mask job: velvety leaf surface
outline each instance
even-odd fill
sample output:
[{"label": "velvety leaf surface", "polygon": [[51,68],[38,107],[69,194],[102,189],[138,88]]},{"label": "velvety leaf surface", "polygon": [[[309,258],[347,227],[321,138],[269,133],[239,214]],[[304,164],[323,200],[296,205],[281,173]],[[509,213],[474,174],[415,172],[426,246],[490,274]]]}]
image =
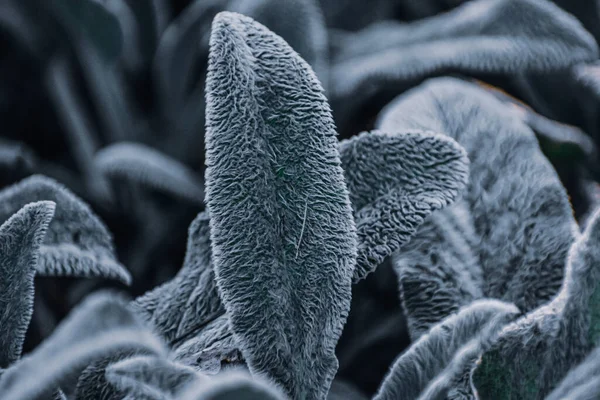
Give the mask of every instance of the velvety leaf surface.
[{"label": "velvety leaf surface", "polygon": [[[597,385],[600,378],[600,348],[596,348],[593,352],[591,352],[581,364],[571,370],[555,389],[546,398],[546,400],[575,399],[581,399],[578,397],[574,396],[574,392],[584,389],[587,384],[594,383]],[[600,391],[590,392],[590,399],[600,395]]]},{"label": "velvety leaf surface", "polygon": [[122,142],[105,147],[96,153],[94,163],[100,171],[107,176],[145,185],[174,195],[195,203],[202,204],[204,193],[201,181],[188,167],[176,160],[152,148],[139,143]]},{"label": "velvety leaf surface", "polygon": [[365,132],[341,143],[339,149],[356,221],[359,241],[357,264],[354,273],[354,282],[358,281],[374,270],[383,260],[407,243],[427,216],[453,202],[466,187],[468,176],[468,161],[465,151],[453,140],[445,136],[428,132],[394,130],[391,134],[378,131],[370,133]]},{"label": "velvety leaf surface", "polygon": [[384,109],[378,122],[379,128],[391,132],[400,132],[410,129],[431,130],[449,135],[466,149],[470,162],[470,174],[468,187],[464,197],[470,212],[478,242],[478,255],[484,282],[483,295],[514,303],[524,312],[528,312],[551,299],[559,291],[564,275],[565,259],[577,229],[565,191],[549,161],[542,155],[533,132],[505,106],[490,94],[469,83],[449,78],[439,78],[431,80],[399,97]]},{"label": "velvety leaf surface", "polygon": [[34,293],[34,280],[40,247],[55,210],[55,203],[48,201],[44,201],[26,205],[2,224],[0,230],[0,327],[0,368],[6,368],[20,358],[26,331],[29,325],[33,311]]},{"label": "velvety leaf surface", "polygon": [[61,381],[78,374],[94,359],[126,347],[140,348],[158,354],[165,354],[165,349],[161,341],[145,329],[130,311],[126,307],[126,303],[112,294],[103,293],[91,296],[75,309],[67,319],[63,321],[50,337],[34,351],[15,364],[5,372],[0,380],[0,393],[2,398],[8,400],[32,400],[50,390]]},{"label": "velvety leaf surface", "polygon": [[398,252],[393,255],[393,265],[398,276],[402,305],[407,318],[411,339],[416,340],[432,326],[462,307],[483,296],[483,277],[478,257],[477,240],[468,207],[463,199],[455,204],[432,214],[421,226],[413,238]]},{"label": "velvety leaf surface", "polygon": [[256,377],[252,378],[248,375],[241,372],[234,371],[228,373],[222,374],[209,381],[197,384],[184,392],[181,397],[182,400],[283,400],[287,398],[280,389],[271,383]]},{"label": "velvety leaf surface", "polygon": [[207,202],[211,217],[211,235],[217,283],[235,335],[240,339],[242,350],[252,372],[265,375],[277,382],[294,398],[324,398],[338,367],[334,351],[350,306],[350,287],[356,256],[356,231],[337,147],[336,131],[327,101],[316,77],[307,63],[280,38],[252,19],[233,13],[220,13],[213,22],[207,84],[206,180]]},{"label": "velvety leaf surface", "polygon": [[589,351],[600,343],[599,285],[600,277],[600,214],[597,210],[583,234],[578,236],[569,253],[566,269],[566,275],[561,290],[551,302],[538,308],[512,324],[503,331],[498,341],[489,352],[484,355],[481,363],[474,372],[473,381],[475,387],[484,397],[493,393],[495,397],[501,399],[513,396],[524,399],[542,398],[550,392],[563,378],[571,368],[584,358]]},{"label": "velvety leaf surface", "polygon": [[127,270],[117,261],[112,241],[112,237],[105,226],[85,203],[74,195],[68,189],[52,179],[39,175],[35,175],[7,188],[0,191],[0,221],[4,221],[11,215],[24,205],[30,202],[44,200],[53,201],[57,204],[55,214],[40,250],[37,272],[41,275],[59,276],[98,277],[113,279],[129,284],[131,279]]},{"label": "velvety leaf surface", "polygon": [[404,353],[396,360],[375,397],[376,400],[389,400],[401,398],[416,398],[419,394],[448,364],[459,349],[479,334],[487,323],[495,319],[494,325],[508,322],[518,314],[519,310],[512,305],[495,300],[479,300],[463,308],[435,326],[418,340]]},{"label": "velvety leaf surface", "polygon": [[203,212],[196,217],[189,227],[187,249],[183,267],[173,279],[136,299],[131,305],[136,312],[155,327],[156,331],[170,343],[187,338],[225,312],[220,299],[211,259],[210,218],[207,212]]}]

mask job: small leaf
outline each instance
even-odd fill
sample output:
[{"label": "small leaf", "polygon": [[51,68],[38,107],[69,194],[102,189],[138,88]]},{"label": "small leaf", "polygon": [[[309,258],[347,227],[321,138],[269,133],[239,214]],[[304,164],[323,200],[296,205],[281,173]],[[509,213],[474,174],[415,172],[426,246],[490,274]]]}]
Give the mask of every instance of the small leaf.
[{"label": "small leaf", "polygon": [[[480,0],[468,2],[449,12],[409,24],[390,21],[379,22],[357,33],[348,35],[344,49],[334,62],[331,74],[331,96],[335,104],[340,103],[336,110],[344,113],[345,118],[353,113],[357,104],[366,101],[376,92],[389,87],[407,87],[429,76],[437,75],[449,70],[456,70],[467,73],[506,74],[525,72],[543,72],[563,69],[581,62],[596,59],[598,55],[598,49],[594,39],[575,18],[547,0]],[[541,23],[531,24],[533,20]]]},{"label": "small leaf", "polygon": [[158,357],[146,356],[138,356],[114,363],[106,369],[106,374],[107,380],[129,395],[138,398],[159,400],[171,398],[186,386],[201,381],[206,381],[204,377],[195,372],[192,368],[180,365]]},{"label": "small leaf", "polygon": [[255,21],[239,14],[222,12],[213,21],[207,83],[206,182],[207,204],[211,217],[211,236],[216,279],[235,337],[240,340],[242,350],[252,374],[263,374],[284,387],[292,398],[324,399],[338,366],[334,351],[350,307],[352,273],[356,259],[356,235],[351,206],[341,166],[334,123],[322,88],[308,64],[279,37]]},{"label": "small leaf", "polygon": [[563,279],[565,260],[577,228],[565,191],[553,167],[543,155],[533,132],[505,105],[475,85],[451,78],[433,79],[397,98],[384,109],[377,123],[380,129],[392,132],[401,132],[411,129],[431,130],[445,134],[456,140],[467,152],[470,162],[469,185],[464,195],[478,240],[478,255],[485,285],[483,291],[484,296],[514,303],[522,312],[527,312],[549,301],[559,290]]},{"label": "small leaf", "polygon": [[221,375],[207,382],[202,382],[187,390],[181,396],[181,400],[235,400],[239,399],[250,400],[283,400],[288,398],[281,392],[281,390],[272,384],[257,377],[252,378],[248,375],[240,372],[231,372]]},{"label": "small leaf", "polygon": [[197,216],[189,227],[187,249],[183,267],[172,280],[136,299],[131,305],[135,311],[154,326],[156,331],[170,343],[183,339],[197,331],[225,312],[219,296],[211,259],[210,228],[209,224],[210,218],[206,211]]},{"label": "small leaf", "polygon": [[468,176],[468,160],[464,150],[453,140],[445,136],[428,132],[401,131],[394,129],[398,133],[393,135],[377,131],[373,133],[363,133],[340,143],[340,156],[354,211],[359,240],[357,265],[354,272],[354,282],[362,279],[376,268],[386,257],[399,250],[414,235],[418,228],[431,213],[452,203],[465,188]]},{"label": "small leaf", "polygon": [[184,342],[175,349],[173,357],[174,361],[193,367],[197,370],[210,375],[215,375],[221,372],[225,367],[245,365],[245,360],[239,349],[240,347],[238,342],[234,337],[230,325],[228,317],[223,315],[211,322],[194,337]]},{"label": "small leaf", "polygon": [[329,69],[328,60],[328,43],[327,32],[324,19],[317,0],[235,0],[228,5],[227,10],[243,14],[252,18],[283,38],[300,56],[312,66],[323,87],[327,90]]},{"label": "small leaf", "polygon": [[74,376],[93,360],[124,348],[132,347],[146,350],[156,354],[165,354],[166,350],[162,342],[142,327],[133,314],[127,310],[125,303],[111,294],[105,293],[91,296],[75,309],[71,313],[59,326],[49,338],[34,351],[7,370],[0,380],[0,394],[4,400],[32,400],[52,389],[56,385]]},{"label": "small leaf", "polygon": [[54,276],[97,277],[113,279],[129,284],[131,277],[125,268],[117,261],[110,234],[105,226],[85,203],[73,194],[69,190],[52,179],[39,175],[35,175],[5,189],[0,192],[0,221],[4,221],[26,203],[42,200],[51,200],[57,204],[54,218],[49,227],[45,240],[41,247],[37,269],[38,274]]},{"label": "small leaf", "polygon": [[493,319],[505,323],[516,316],[518,309],[512,305],[494,300],[480,300],[472,303],[433,327],[428,333],[422,336],[403,354],[396,360],[374,399],[379,400],[390,400],[400,398],[412,399],[417,397],[427,384],[445,368],[459,348],[478,335],[485,325]]},{"label": "small leaf", "polygon": [[0,368],[6,368],[20,358],[26,332],[30,322],[33,310],[34,294],[34,280],[40,247],[47,229],[54,215],[55,203],[45,201],[26,205],[0,226],[0,327]]},{"label": "small leaf", "polygon": [[188,167],[176,160],[167,156],[152,148],[138,143],[121,142],[108,146],[96,153],[94,163],[103,174],[112,178],[118,178],[142,184],[174,195],[198,204],[203,204],[204,193],[201,181]]}]

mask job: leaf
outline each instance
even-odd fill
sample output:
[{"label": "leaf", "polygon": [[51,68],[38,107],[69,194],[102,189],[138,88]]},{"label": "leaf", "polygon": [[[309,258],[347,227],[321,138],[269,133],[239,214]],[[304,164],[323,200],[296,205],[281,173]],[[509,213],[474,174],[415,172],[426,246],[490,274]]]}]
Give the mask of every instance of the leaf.
[{"label": "leaf", "polygon": [[40,175],[35,175],[5,189],[0,192],[0,221],[4,221],[26,203],[42,200],[51,200],[57,204],[55,216],[50,225],[45,239],[40,249],[37,273],[43,276],[99,277],[118,280],[126,284],[130,283],[131,277],[125,268],[117,261],[110,234],[105,226],[85,203],[74,195],[65,187],[51,179]]},{"label": "leaf", "polygon": [[398,277],[402,305],[407,318],[411,340],[416,340],[432,326],[474,300],[482,298],[483,278],[476,245],[477,239],[466,202],[461,200],[451,206],[430,215],[407,245],[393,255],[393,265]]},{"label": "leaf", "polygon": [[205,383],[198,384],[184,392],[181,397],[182,400],[235,400],[239,399],[250,400],[283,400],[288,398],[283,395],[280,389],[272,384],[257,377],[252,378],[249,376],[240,372],[232,372],[220,375],[214,379]]},{"label": "leaf", "polygon": [[147,1],[129,0],[125,0],[131,9],[136,18],[138,31],[138,34],[141,40],[140,45],[140,50],[146,62],[151,58],[156,49],[159,40],[167,24],[169,16],[168,7],[166,0],[151,0]]},{"label": "leaf", "polygon": [[[141,30],[134,12],[126,0],[103,0],[102,3],[117,19],[121,30],[123,39],[121,56],[127,69],[136,72],[142,68],[144,61],[143,57],[143,50],[141,45],[142,41],[140,37]],[[148,2],[153,4],[153,1]]]},{"label": "leaf", "polygon": [[196,217],[189,227],[187,248],[183,267],[172,280],[136,299],[131,305],[135,311],[154,326],[156,330],[167,342],[172,343],[187,337],[200,329],[224,313],[224,309],[221,302],[211,259],[210,216],[206,211]]},{"label": "leaf", "polygon": [[243,353],[253,374],[263,374],[284,387],[292,398],[324,398],[337,369],[334,351],[349,310],[352,274],[356,258],[356,231],[337,147],[336,131],[327,101],[316,77],[306,62],[280,38],[252,19],[234,13],[222,12],[213,21],[207,85],[206,178],[207,204],[211,217],[211,236],[216,279],[224,306],[230,318],[232,330],[241,343]]},{"label": "leaf", "polygon": [[200,179],[186,166],[177,160],[167,156],[152,148],[139,143],[120,142],[106,147],[96,153],[94,163],[101,172],[111,178],[123,179],[148,186],[177,196],[197,204],[203,204],[204,193]]},{"label": "leaf", "polygon": [[8,367],[17,360],[21,355],[26,332],[30,322],[33,311],[34,293],[34,280],[40,247],[49,224],[53,217],[56,203],[45,201],[25,205],[0,226],[0,291],[0,355],[0,369]]},{"label": "leaf", "polygon": [[0,186],[4,187],[28,176],[32,173],[37,166],[37,160],[33,151],[26,145],[22,143],[5,139],[0,139]]},{"label": "leaf", "polygon": [[[429,76],[441,74],[449,70],[473,73],[512,74],[522,72],[543,72],[563,69],[581,62],[596,59],[598,55],[598,48],[593,38],[576,19],[548,1],[542,0],[480,0],[468,2],[449,12],[409,24],[390,21],[379,22],[355,34],[348,35],[345,48],[333,62],[331,74],[331,97],[334,104],[341,103],[335,108],[347,116],[352,115],[358,103],[367,101],[373,94],[385,88],[400,86],[404,88]],[[536,25],[530,21],[540,21]]]},{"label": "leaf", "polygon": [[502,333],[497,343],[483,357],[473,376],[474,388],[484,396],[494,392],[494,398],[510,398],[529,399],[547,395],[572,367],[582,360],[591,348],[600,345],[600,266],[600,213],[597,209],[583,234],[579,236],[572,246],[568,255],[564,282],[560,291],[551,302],[531,312],[507,327]]},{"label": "leaf", "polygon": [[445,134],[456,140],[467,152],[470,162],[470,173],[468,189],[463,197],[470,212],[478,241],[478,255],[485,285],[483,291],[484,296],[514,303],[522,312],[527,312],[550,300],[559,290],[564,274],[565,259],[577,229],[565,191],[551,165],[541,152],[533,132],[509,109],[491,95],[471,84],[451,78],[433,79],[397,98],[382,111],[377,124],[380,129],[392,132],[414,129],[431,130]]},{"label": "leaf", "polygon": [[333,380],[332,385],[327,397],[327,400],[367,400],[368,398],[356,388],[351,384],[337,378]]},{"label": "leaf", "polygon": [[[580,398],[573,396],[573,392],[584,388],[589,384],[593,383],[596,388],[600,380],[600,348],[597,348],[587,356],[583,362],[576,367],[572,369],[546,399],[547,400],[576,399]],[[597,397],[600,391],[594,391],[593,394]]]},{"label": "leaf", "polygon": [[329,69],[328,60],[328,38],[324,18],[317,0],[235,0],[228,5],[227,10],[243,14],[252,18],[283,38],[300,56],[312,66],[323,87],[327,90]]},{"label": "leaf", "polygon": [[222,315],[210,323],[194,337],[184,342],[175,349],[173,355],[173,360],[192,367],[201,372],[210,375],[215,375],[221,372],[225,367],[245,365],[245,360],[239,349],[240,345],[233,335],[230,325],[229,319],[226,315]]},{"label": "leaf", "polygon": [[452,203],[464,189],[468,179],[468,160],[464,151],[455,141],[442,135],[432,133],[394,129],[394,135],[378,131],[371,133],[363,133],[340,143],[340,155],[354,211],[359,240],[357,264],[354,273],[354,282],[362,279],[383,262],[384,258],[399,250],[414,235],[418,228],[431,213]]},{"label": "leaf", "polygon": [[497,320],[496,324],[506,322],[515,317],[519,310],[512,305],[495,300],[478,300],[460,310],[432,328],[428,333],[422,336],[404,353],[395,361],[388,375],[384,380],[374,400],[381,400],[403,398],[409,399],[416,398],[419,394],[447,365],[458,350],[481,331],[486,324],[492,320]]},{"label": "leaf", "polygon": [[156,354],[165,354],[166,350],[162,342],[143,327],[131,312],[127,310],[125,302],[109,293],[91,295],[66,318],[48,339],[34,351],[7,370],[0,380],[0,393],[5,400],[34,399],[51,389],[62,381],[74,376],[94,359],[126,347],[132,347],[146,350]]},{"label": "leaf", "polygon": [[206,381],[204,377],[195,372],[192,368],[180,365],[158,357],[148,356],[139,356],[117,362],[108,367],[106,371],[106,375],[107,379],[121,390],[127,392],[129,396],[136,398],[153,399],[159,400],[173,398],[181,390],[186,386],[201,381]]}]

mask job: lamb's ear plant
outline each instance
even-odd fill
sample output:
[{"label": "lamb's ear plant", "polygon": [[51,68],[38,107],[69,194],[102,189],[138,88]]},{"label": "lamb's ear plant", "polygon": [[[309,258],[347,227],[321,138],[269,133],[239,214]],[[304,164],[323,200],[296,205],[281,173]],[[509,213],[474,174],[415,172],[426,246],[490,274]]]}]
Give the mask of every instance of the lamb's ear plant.
[{"label": "lamb's ear plant", "polygon": [[561,287],[566,257],[577,230],[568,199],[555,171],[542,154],[534,134],[514,113],[493,96],[472,84],[451,78],[435,78],[399,97],[384,109],[377,123],[380,129],[392,132],[400,132],[410,129],[432,130],[450,136],[466,149],[470,162],[469,185],[463,197],[473,222],[474,232],[478,239],[474,250],[482,269],[483,281],[483,296],[512,302],[524,312],[530,311],[552,299]]},{"label": "lamb's ear plant", "polygon": [[228,4],[227,9],[247,16],[252,18],[283,38],[303,59],[311,65],[325,90],[328,88],[329,61],[328,56],[328,38],[326,26],[318,0],[233,0]]},{"label": "lamb's ear plant", "polygon": [[70,315],[42,345],[6,370],[0,379],[0,395],[5,400],[32,400],[51,392],[60,384],[76,376],[93,360],[124,348],[133,348],[142,349],[153,354],[164,355],[166,350],[162,342],[142,325],[133,313],[127,309],[125,301],[110,293],[102,293],[91,296],[75,309]]},{"label": "lamb's ear plant", "polygon": [[[448,70],[470,73],[497,74],[512,74],[524,72],[543,72],[562,69],[598,57],[597,45],[592,37],[575,18],[547,0],[478,0],[468,2],[447,13],[416,22],[407,24],[391,21],[378,22],[359,32],[349,34],[341,50],[332,61],[331,82],[331,98],[340,119],[345,123],[359,105],[369,101],[374,94],[392,86],[406,88],[429,76],[438,75]],[[533,19],[538,24],[530,24]]]},{"label": "lamb's ear plant", "polygon": [[283,391],[274,384],[259,377],[250,377],[248,374],[241,371],[230,371],[230,372],[222,374],[207,382],[201,382],[192,386],[181,394],[180,400],[233,400],[237,399],[252,400],[285,400],[289,398],[284,395]]},{"label": "lamb's ear plant", "polygon": [[445,369],[461,347],[467,344],[474,339],[482,339],[482,332],[486,330],[489,323],[494,329],[488,329],[487,335],[491,335],[502,326],[517,316],[519,310],[513,305],[495,300],[479,300],[463,308],[433,327],[396,360],[375,397],[376,400],[409,399],[417,398],[422,391]]},{"label": "lamb's ear plant", "polygon": [[26,205],[13,215],[0,226],[0,292],[0,339],[0,378],[3,371],[20,358],[27,329],[33,312],[34,292],[34,279],[40,250],[44,237],[55,211],[55,202],[44,201]]},{"label": "lamb's ear plant", "polygon": [[[588,355],[581,364],[572,369],[551,393],[546,398],[546,400],[555,400],[568,399],[581,400],[584,398],[597,398],[600,394],[600,387],[597,385],[600,384],[600,347],[598,347]],[[581,392],[586,390],[589,397],[581,397],[575,396],[576,392]],[[592,388],[586,386],[593,383],[595,390],[591,390]]]},{"label": "lamb's ear plant", "polygon": [[0,191],[0,221],[4,221],[24,205],[31,202],[45,200],[53,201],[57,204],[54,218],[50,224],[45,238],[40,248],[37,269],[38,274],[44,276],[98,277],[117,280],[126,284],[130,284],[131,278],[129,272],[117,261],[112,241],[112,237],[106,227],[93,212],[88,205],[78,198],[65,187],[52,179],[39,175],[34,175]]},{"label": "lamb's ear plant", "polygon": [[480,364],[474,371],[472,380],[476,391],[486,398],[492,396],[499,399],[510,398],[530,399],[539,398],[548,394],[575,364],[581,361],[590,350],[600,344],[599,282],[600,278],[600,211],[596,211],[583,234],[579,235],[569,252],[565,277],[561,290],[551,302],[540,307],[506,327],[493,347],[483,355]]},{"label": "lamb's ear plant", "polygon": [[390,134],[380,131],[366,132],[340,143],[339,150],[356,222],[358,235],[358,257],[354,275],[354,282],[362,279],[376,268],[387,257],[397,251],[410,240],[419,227],[430,214],[452,203],[466,187],[469,168],[465,150],[452,139],[443,135],[411,129],[403,131],[395,130]]},{"label": "lamb's ear plant", "polygon": [[281,38],[250,18],[234,13],[222,12],[213,21],[206,93],[206,192],[210,221],[214,268],[220,294],[231,323],[231,329],[240,342],[242,351],[252,374],[266,376],[284,388],[290,397],[324,399],[338,367],[334,350],[349,311],[353,270],[356,260],[356,230],[339,155],[336,129],[323,90],[310,66]]}]

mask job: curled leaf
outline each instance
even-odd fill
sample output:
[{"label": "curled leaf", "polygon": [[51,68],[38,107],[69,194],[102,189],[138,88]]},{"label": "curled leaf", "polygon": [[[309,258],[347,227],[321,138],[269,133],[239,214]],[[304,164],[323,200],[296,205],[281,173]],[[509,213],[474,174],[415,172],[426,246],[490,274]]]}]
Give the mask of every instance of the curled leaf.
[{"label": "curled leaf", "polygon": [[211,234],[215,272],[220,293],[234,333],[241,343],[242,351],[253,374],[264,374],[285,388],[292,398],[324,398],[338,366],[334,351],[350,306],[351,283],[356,254],[356,231],[340,161],[334,123],[322,88],[308,64],[279,37],[252,19],[235,13],[222,12],[213,21],[207,85],[206,179],[207,203],[211,218]]},{"label": "curled leaf", "polygon": [[375,397],[376,400],[382,400],[402,398],[416,398],[423,389],[446,367],[460,347],[464,345],[480,333],[484,326],[494,318],[505,323],[516,316],[519,310],[512,305],[495,300],[480,300],[472,303],[433,327],[428,333],[422,336],[403,354],[396,360]]},{"label": "curled leaf", "polygon": [[400,249],[415,233],[427,216],[453,202],[465,188],[468,176],[468,160],[464,150],[453,140],[437,133],[395,130],[391,134],[380,132],[364,133],[340,143],[339,150],[356,222],[359,242],[357,263],[354,273],[354,282],[358,281],[374,270],[385,258]]},{"label": "curled leaf", "polygon": [[106,147],[96,153],[94,163],[102,173],[112,178],[119,178],[138,183],[167,192],[198,204],[202,204],[204,197],[204,193],[200,179],[188,167],[176,160],[169,157],[154,149],[139,143],[120,142]]},{"label": "curled leaf", "polygon": [[50,337],[34,351],[5,371],[0,380],[0,394],[4,400],[30,400],[52,389],[56,385],[74,376],[93,360],[97,358],[126,347],[140,348],[156,354],[165,354],[165,348],[161,341],[145,329],[126,307],[126,303],[110,294],[98,294],[91,296],[74,310],[67,319],[63,321]]},{"label": "curled leaf", "polygon": [[48,201],[43,201],[26,205],[2,224],[0,230],[0,327],[0,369],[9,367],[13,363],[20,358],[27,329],[33,312],[34,292],[34,279],[39,252],[44,236],[54,214],[55,208],[55,203]]},{"label": "curled leaf", "polygon": [[65,187],[51,179],[40,175],[35,175],[5,189],[0,192],[0,221],[4,221],[26,203],[43,200],[53,201],[57,204],[54,218],[49,227],[44,241],[40,249],[37,271],[39,275],[89,277],[98,277],[115,279],[129,285],[131,278],[127,270],[117,261],[112,242],[112,237],[105,226],[85,203],[74,195]]}]

